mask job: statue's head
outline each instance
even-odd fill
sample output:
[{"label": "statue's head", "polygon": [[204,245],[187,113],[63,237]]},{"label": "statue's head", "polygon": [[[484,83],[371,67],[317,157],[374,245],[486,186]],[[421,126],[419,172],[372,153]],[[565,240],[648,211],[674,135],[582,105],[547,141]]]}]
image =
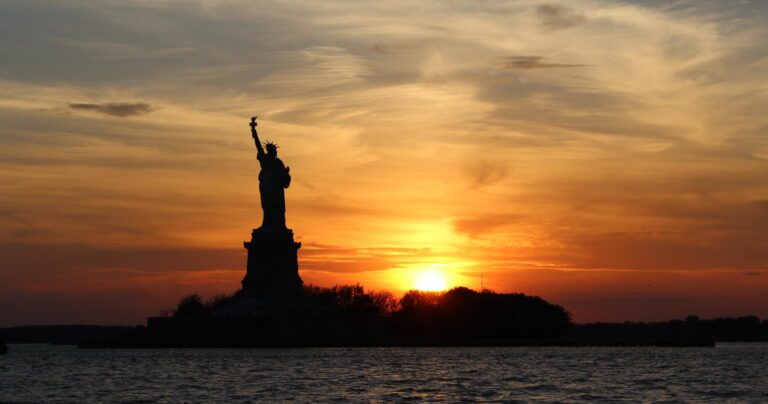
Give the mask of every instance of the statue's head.
[{"label": "statue's head", "polygon": [[276,157],[277,155],[277,145],[271,142],[267,142],[265,146],[267,156],[272,157]]}]

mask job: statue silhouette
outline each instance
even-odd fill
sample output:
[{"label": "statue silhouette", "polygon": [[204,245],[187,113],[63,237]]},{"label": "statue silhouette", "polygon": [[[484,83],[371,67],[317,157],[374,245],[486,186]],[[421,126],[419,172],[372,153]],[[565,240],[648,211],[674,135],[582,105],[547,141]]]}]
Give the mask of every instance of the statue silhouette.
[{"label": "statue silhouette", "polygon": [[285,196],[284,189],[289,187],[291,180],[290,171],[277,156],[277,146],[268,141],[263,148],[256,130],[256,117],[252,117],[250,122],[251,132],[257,148],[257,158],[260,164],[261,170],[259,174],[259,186],[263,218],[262,224],[258,231],[280,232],[286,230],[285,209]]},{"label": "statue silhouette", "polygon": [[277,156],[277,146],[269,141],[263,147],[256,130],[256,117],[252,117],[250,123],[251,131],[257,150],[257,158],[260,164],[259,183],[260,196],[263,213],[262,227],[253,230],[250,241],[245,242],[244,246],[248,251],[247,271],[242,283],[242,293],[246,296],[288,296],[301,294],[303,282],[298,274],[298,259],[297,252],[302,243],[293,241],[293,231],[286,227],[285,210],[285,189],[289,187],[291,180],[290,171]]}]

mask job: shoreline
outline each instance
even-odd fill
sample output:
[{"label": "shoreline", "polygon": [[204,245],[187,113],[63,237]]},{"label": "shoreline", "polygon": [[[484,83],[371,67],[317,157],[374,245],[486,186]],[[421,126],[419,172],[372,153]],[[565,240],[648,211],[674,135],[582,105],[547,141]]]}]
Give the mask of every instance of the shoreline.
[{"label": "shoreline", "polygon": [[549,339],[485,339],[398,337],[364,338],[360,339],[340,338],[308,339],[284,337],[257,339],[233,339],[229,338],[215,339],[153,339],[133,338],[102,340],[86,340],[77,344],[80,349],[143,349],[147,348],[160,349],[189,348],[327,348],[370,348],[389,347],[416,348],[438,347],[442,348],[453,347],[681,347],[715,347],[716,340],[706,338],[694,339],[581,339],[568,337]]}]

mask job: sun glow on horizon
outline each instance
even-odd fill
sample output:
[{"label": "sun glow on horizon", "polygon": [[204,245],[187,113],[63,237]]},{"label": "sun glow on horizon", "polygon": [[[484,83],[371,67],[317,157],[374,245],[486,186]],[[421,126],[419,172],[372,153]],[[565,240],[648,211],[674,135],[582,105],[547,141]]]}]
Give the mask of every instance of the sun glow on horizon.
[{"label": "sun glow on horizon", "polygon": [[444,272],[438,269],[426,269],[420,271],[415,275],[414,284],[415,289],[423,291],[442,291],[448,289],[448,281]]}]

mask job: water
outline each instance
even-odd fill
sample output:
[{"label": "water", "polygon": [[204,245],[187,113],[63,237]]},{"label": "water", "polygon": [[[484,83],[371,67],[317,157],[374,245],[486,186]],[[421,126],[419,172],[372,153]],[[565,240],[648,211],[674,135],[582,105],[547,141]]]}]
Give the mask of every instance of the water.
[{"label": "water", "polygon": [[711,348],[350,348],[277,349],[79,350],[72,346],[11,345],[9,355],[0,356],[0,402],[44,403],[165,402],[247,402],[409,401],[566,402],[624,401],[631,402],[654,401],[768,402],[768,344],[729,344]]}]

